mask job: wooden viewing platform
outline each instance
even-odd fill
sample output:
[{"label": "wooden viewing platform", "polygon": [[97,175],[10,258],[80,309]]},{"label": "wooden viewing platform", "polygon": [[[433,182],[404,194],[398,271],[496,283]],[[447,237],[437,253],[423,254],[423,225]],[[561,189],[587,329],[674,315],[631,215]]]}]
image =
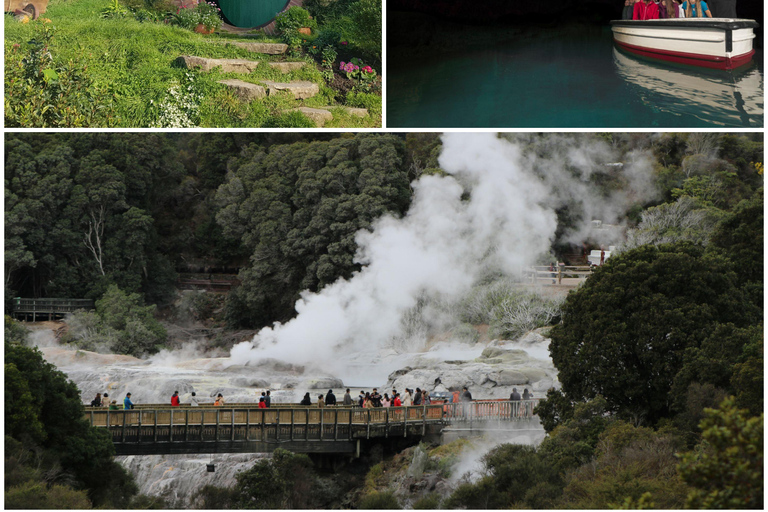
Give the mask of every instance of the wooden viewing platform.
[{"label": "wooden viewing platform", "polygon": [[[575,285],[592,275],[594,269],[590,266],[570,266],[556,265],[554,270],[550,270],[549,266],[534,266],[527,268],[524,272],[524,276],[532,282],[557,285]],[[562,281],[566,278],[566,282]]]},{"label": "wooden viewing platform", "polygon": [[279,447],[299,453],[336,453],[359,454],[360,440],[412,437],[440,433],[445,425],[489,420],[510,421],[531,419],[536,400],[515,402],[503,401],[478,401],[463,403],[365,409],[357,407],[304,407],[291,404],[259,410],[256,404],[193,407],[146,404],[131,410],[114,410],[86,407],[86,418],[92,426],[108,428],[118,455],[221,453],[249,453],[270,452]]},{"label": "wooden viewing platform", "polygon": [[49,320],[63,317],[67,314],[72,313],[78,310],[94,310],[94,301],[89,299],[53,298],[24,298],[18,297],[13,299],[12,314],[15,319],[29,320],[30,316],[33,322],[37,321],[39,316]]}]

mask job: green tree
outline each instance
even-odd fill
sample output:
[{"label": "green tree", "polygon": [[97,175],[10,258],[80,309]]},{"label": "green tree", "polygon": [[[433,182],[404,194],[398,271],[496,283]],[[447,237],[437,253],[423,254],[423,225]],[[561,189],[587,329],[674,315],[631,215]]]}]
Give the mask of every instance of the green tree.
[{"label": "green tree", "polygon": [[302,290],[316,291],[340,277],[348,277],[361,266],[352,260],[356,250],[355,235],[359,230],[368,228],[372,221],[386,212],[403,213],[411,197],[403,161],[404,146],[401,139],[390,135],[361,135],[356,137],[270,147],[268,151],[254,145],[243,151],[238,161],[230,163],[233,170],[217,193],[219,209],[216,217],[226,238],[241,241],[251,254],[249,266],[240,272],[241,285],[230,293],[227,303],[227,318],[230,323],[257,327],[288,319],[294,315],[293,307]]},{"label": "green tree", "polygon": [[727,261],[688,243],[656,246],[644,246],[613,257],[578,290],[568,296],[563,309],[563,322],[552,329],[550,351],[566,396],[578,402],[601,394],[607,401],[609,410],[628,418],[633,417],[653,424],[669,414],[673,380],[683,365],[686,348],[700,346],[717,324],[731,322],[739,328],[750,324],[759,314],[736,287],[736,277]]},{"label": "green tree", "polygon": [[[71,474],[75,481],[75,490],[86,490],[91,501],[96,505],[112,508],[126,507],[131,496],[137,492],[137,487],[125,470],[113,461],[114,449],[108,432],[90,426],[84,418],[84,410],[77,387],[52,365],[44,360],[39,350],[11,344],[5,341],[6,397],[6,435],[18,441],[30,450],[43,450],[47,458],[58,461],[47,465],[53,467],[59,465],[63,472]],[[19,499],[30,500],[31,486],[17,488]],[[6,452],[19,452],[18,448]]]},{"label": "green tree", "polygon": [[703,441],[694,451],[683,454],[679,466],[680,475],[685,482],[695,488],[688,497],[687,506],[693,508],[752,509],[763,509],[763,487],[764,483],[763,462],[763,439],[764,413],[757,417],[749,417],[744,410],[737,409],[732,398],[724,401],[717,410],[709,409],[701,425]]},{"label": "green tree", "polygon": [[278,448],[273,453],[271,458],[256,462],[253,467],[237,474],[236,478],[237,482],[233,489],[234,501],[236,508],[252,509],[303,509],[312,508],[317,484],[312,462],[306,454],[297,454]]}]

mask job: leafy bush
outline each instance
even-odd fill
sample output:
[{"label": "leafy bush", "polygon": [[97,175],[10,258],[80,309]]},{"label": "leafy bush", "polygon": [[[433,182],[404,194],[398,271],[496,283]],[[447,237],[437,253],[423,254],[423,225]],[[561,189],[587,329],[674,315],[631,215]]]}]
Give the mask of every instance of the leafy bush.
[{"label": "leafy bush", "polygon": [[401,509],[402,507],[392,492],[381,492],[375,491],[368,494],[359,501],[357,508],[362,509],[374,509],[378,510],[387,509],[392,510],[397,509]]},{"label": "leafy bush", "polygon": [[317,29],[317,24],[315,20],[311,19],[309,12],[302,8],[297,6],[293,6],[277,15],[275,19],[275,27],[281,34],[282,40],[294,51],[301,45],[302,38],[299,32],[299,28],[304,28]]},{"label": "leafy bush", "polygon": [[28,41],[26,54],[19,45],[7,45],[5,52],[5,127],[85,127],[94,124],[113,125],[112,106],[94,86],[84,67],[71,62],[55,67],[50,45],[56,30],[44,22],[40,22],[32,39]]},{"label": "leafy bush", "polygon": [[28,342],[29,330],[25,326],[8,315],[5,315],[5,340],[8,342],[24,345]]},{"label": "leafy bush", "polygon": [[5,508],[10,509],[91,509],[91,503],[85,491],[78,491],[66,486],[56,484],[49,486],[42,482],[30,481],[6,490],[5,495]]},{"label": "leafy bush", "polygon": [[217,29],[221,26],[223,22],[219,14],[221,10],[216,4],[211,2],[202,1],[193,7],[179,7],[174,15],[172,12],[168,18],[171,24],[176,25],[189,30],[193,30],[199,25],[204,25],[206,29]]},{"label": "leafy bush", "polygon": [[683,481],[696,488],[689,495],[686,506],[692,508],[763,509],[764,463],[763,438],[764,414],[750,418],[746,412],[735,407],[733,399],[729,398],[722,403],[718,409],[707,409],[707,416],[701,423],[703,442],[696,450],[683,454],[678,468]]},{"label": "leafy bush", "polygon": [[416,501],[413,505],[413,509],[440,509],[441,499],[440,495],[436,493],[431,493],[428,495],[423,497]]},{"label": "leafy bush", "polygon": [[103,350],[121,354],[140,355],[157,352],[167,340],[167,331],[154,317],[155,305],[143,306],[139,293],[127,294],[114,284],[109,286],[102,298],[96,301],[96,312],[77,312],[68,319],[70,329],[63,341],[88,350]]}]

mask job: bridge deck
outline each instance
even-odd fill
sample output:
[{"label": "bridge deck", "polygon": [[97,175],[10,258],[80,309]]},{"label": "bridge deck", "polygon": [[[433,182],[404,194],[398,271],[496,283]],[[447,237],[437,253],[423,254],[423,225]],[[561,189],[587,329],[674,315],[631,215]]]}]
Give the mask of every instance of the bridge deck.
[{"label": "bridge deck", "polygon": [[118,455],[143,454],[255,452],[270,452],[279,446],[296,452],[309,453],[353,453],[359,439],[418,436],[439,433],[445,425],[490,419],[508,421],[531,418],[534,401],[520,402],[479,402],[365,409],[340,407],[328,408],[299,407],[258,409],[254,404],[218,407],[172,407],[165,405],[144,405],[142,409],[112,411],[101,408],[86,408],[86,417],[92,426],[108,428]]}]

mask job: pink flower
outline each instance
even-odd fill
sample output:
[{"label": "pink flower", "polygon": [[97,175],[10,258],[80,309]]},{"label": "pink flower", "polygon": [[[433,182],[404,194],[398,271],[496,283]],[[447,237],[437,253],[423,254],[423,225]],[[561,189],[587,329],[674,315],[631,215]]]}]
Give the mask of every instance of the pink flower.
[{"label": "pink flower", "polygon": [[340,68],[338,69],[342,70],[345,70],[345,63],[343,60],[340,64]]},{"label": "pink flower", "polygon": [[339,44],[343,45],[347,45],[348,43],[347,41],[343,41]]},{"label": "pink flower", "polygon": [[364,72],[368,73],[372,73],[373,71],[373,69],[369,66],[365,66],[363,69]]}]

